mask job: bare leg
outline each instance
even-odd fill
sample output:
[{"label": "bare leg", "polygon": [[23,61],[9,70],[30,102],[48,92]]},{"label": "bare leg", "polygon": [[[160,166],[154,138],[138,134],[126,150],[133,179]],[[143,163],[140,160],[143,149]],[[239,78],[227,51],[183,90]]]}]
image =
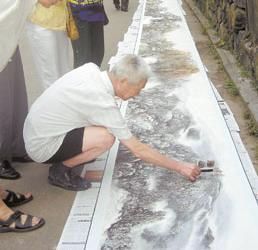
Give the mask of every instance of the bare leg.
[{"label": "bare leg", "polygon": [[77,175],[73,174],[72,168],[96,158],[103,153],[111,148],[115,140],[114,136],[110,134],[106,128],[102,127],[93,126],[84,129],[82,153],[62,162],[54,164],[49,168],[49,175],[48,180],[50,184],[69,190],[77,191],[84,190],[88,189],[91,185],[88,180],[84,179]]},{"label": "bare leg", "polygon": [[5,204],[2,200],[1,198],[0,201],[0,220],[7,220],[10,216],[11,215],[13,214],[13,211],[5,205]]},{"label": "bare leg", "polygon": [[[7,221],[14,212],[7,206],[6,205],[2,200],[1,198],[0,200],[0,221]],[[32,216],[31,227],[32,228],[28,228],[28,231],[33,229],[32,227],[36,226],[35,229],[38,227],[36,225],[40,223],[42,219],[34,216]],[[22,214],[20,218],[21,225],[22,224],[24,224],[27,219],[28,215],[29,216],[31,215],[23,214]],[[9,224],[9,228],[14,228],[15,226],[15,222],[13,222],[10,226]],[[3,226],[0,226],[0,229],[1,231],[2,229]],[[0,190],[3,191],[5,191],[1,188],[0,186]]]},{"label": "bare leg", "polygon": [[92,160],[96,158],[103,153],[111,148],[114,143],[115,139],[113,135],[108,132],[105,128],[95,126],[97,127],[88,127],[84,129],[83,144],[82,151],[84,152],[80,154],[63,162],[64,165],[68,167],[74,167],[79,165],[85,162]]}]

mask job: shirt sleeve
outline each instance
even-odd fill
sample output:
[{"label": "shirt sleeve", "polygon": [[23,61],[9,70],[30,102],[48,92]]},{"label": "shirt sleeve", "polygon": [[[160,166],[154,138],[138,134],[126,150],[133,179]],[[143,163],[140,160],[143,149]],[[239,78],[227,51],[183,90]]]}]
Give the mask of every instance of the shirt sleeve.
[{"label": "shirt sleeve", "polygon": [[95,109],[95,114],[93,114],[91,120],[90,118],[90,122],[94,125],[106,127],[111,134],[112,134],[120,140],[124,139],[128,139],[132,137],[132,134],[129,129],[124,118],[123,118],[121,113],[118,107],[114,106],[112,107]]}]

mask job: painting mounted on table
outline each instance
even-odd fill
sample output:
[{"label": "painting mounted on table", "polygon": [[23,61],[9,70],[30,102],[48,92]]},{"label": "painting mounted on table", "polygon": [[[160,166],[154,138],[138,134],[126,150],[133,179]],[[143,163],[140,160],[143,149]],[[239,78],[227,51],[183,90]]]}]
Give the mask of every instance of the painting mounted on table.
[{"label": "painting mounted on table", "polygon": [[[185,22],[181,7],[178,1],[165,0],[161,1],[147,0],[139,53],[151,66],[155,74],[140,95],[128,103],[126,118],[133,134],[142,140],[166,154],[178,159],[193,162],[202,159],[206,164],[199,162],[204,171],[196,182],[192,183],[177,174],[164,169],[156,168],[135,158],[126,148],[120,145],[114,171],[109,205],[106,214],[106,218],[101,245],[102,250],[114,249],[133,250],[194,250],[223,249],[227,250],[244,249],[255,250],[258,243],[254,231],[258,232],[254,219],[258,224],[258,211],[256,202],[247,181],[230,135],[211,87],[205,71]],[[244,203],[250,212],[256,207],[254,218],[250,215],[240,217]],[[239,236],[249,227],[255,228],[248,236],[248,243]],[[238,220],[241,226],[236,228],[234,221]],[[244,194],[240,198],[239,193]]]}]

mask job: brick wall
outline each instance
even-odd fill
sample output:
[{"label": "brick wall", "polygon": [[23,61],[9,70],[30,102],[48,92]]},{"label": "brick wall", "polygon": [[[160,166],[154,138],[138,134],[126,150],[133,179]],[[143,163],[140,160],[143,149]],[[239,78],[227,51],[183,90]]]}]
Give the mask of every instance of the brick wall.
[{"label": "brick wall", "polygon": [[241,64],[250,72],[252,76],[256,81],[257,86],[258,88],[258,0],[193,0],[196,4],[203,13],[211,22],[214,26],[222,40],[226,42],[228,46],[238,58]]}]

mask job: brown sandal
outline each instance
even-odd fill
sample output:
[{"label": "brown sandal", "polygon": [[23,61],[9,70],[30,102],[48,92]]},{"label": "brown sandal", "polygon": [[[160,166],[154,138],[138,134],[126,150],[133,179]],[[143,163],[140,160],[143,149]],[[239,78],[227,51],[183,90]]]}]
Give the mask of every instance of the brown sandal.
[{"label": "brown sandal", "polygon": [[[44,225],[45,223],[45,221],[42,217],[37,224],[33,225],[32,226],[32,221],[34,217],[34,216],[22,213],[21,211],[15,211],[6,221],[0,220],[0,233],[11,232],[25,232],[34,230]],[[23,224],[21,216],[23,215],[28,216]],[[14,224],[14,227],[11,225]]]}]

